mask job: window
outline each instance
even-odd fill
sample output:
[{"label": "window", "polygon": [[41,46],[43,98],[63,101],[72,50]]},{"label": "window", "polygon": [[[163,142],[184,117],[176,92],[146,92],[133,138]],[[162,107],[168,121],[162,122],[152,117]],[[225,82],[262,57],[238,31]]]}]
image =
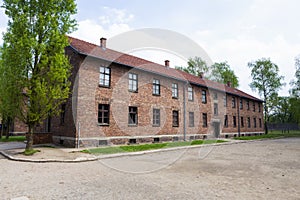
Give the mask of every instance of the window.
[{"label": "window", "polygon": [[254,113],[256,109],[255,106],[255,102],[253,102],[253,111]]},{"label": "window", "polygon": [[240,108],[242,111],[243,107],[243,101],[244,100],[240,99]]},{"label": "window", "polygon": [[254,128],[256,128],[256,118],[253,118]]},{"label": "window", "polygon": [[235,97],[232,97],[232,108],[235,108],[236,104],[235,106],[236,103],[235,102]]},{"label": "window", "polygon": [[224,127],[228,127],[228,115],[225,115],[224,118]]},{"label": "window", "polygon": [[129,81],[129,91],[133,92],[137,92],[138,90],[138,75],[133,73],[129,73],[128,75]]},{"label": "window", "polygon": [[129,107],[128,122],[129,125],[137,125],[138,123],[138,108],[136,107]]},{"label": "window", "polygon": [[193,101],[193,88],[192,87],[188,87],[188,100]]},{"label": "window", "polygon": [[207,113],[203,113],[202,117],[203,123],[203,127],[207,127]]},{"label": "window", "polygon": [[206,90],[202,90],[202,103],[207,103],[207,101]]},{"label": "window", "polygon": [[173,127],[178,127],[179,125],[179,112],[174,110],[172,114],[173,118]]},{"label": "window", "polygon": [[109,123],[109,106],[110,108],[109,104],[99,104],[98,107],[98,123],[101,125],[108,125]]},{"label": "window", "polygon": [[258,112],[261,112],[261,104],[259,102],[258,107]]},{"label": "window", "polygon": [[251,126],[250,116],[249,118],[248,116],[247,120],[248,124],[248,128],[252,127]]},{"label": "window", "polygon": [[60,124],[63,125],[65,121],[66,106],[66,104],[62,104],[61,107],[60,120]]},{"label": "window", "polygon": [[233,116],[233,127],[236,127],[237,123],[236,122],[236,116]]},{"label": "window", "polygon": [[103,87],[110,87],[110,83],[111,69],[107,67],[100,67],[99,85]]},{"label": "window", "polygon": [[160,95],[160,81],[157,79],[153,79],[153,95]]},{"label": "window", "polygon": [[172,98],[178,98],[178,84],[174,83],[172,85]]},{"label": "window", "polygon": [[214,103],[214,115],[218,115],[218,104],[216,103]]},{"label": "window", "polygon": [[215,100],[219,99],[218,98],[218,95],[215,91],[213,98]]},{"label": "window", "polygon": [[194,112],[189,112],[189,127],[194,127]]},{"label": "window", "polygon": [[259,127],[262,128],[262,121],[260,117],[259,120]]},{"label": "window", "polygon": [[223,99],[224,107],[227,107],[227,96],[225,95],[224,94]]},{"label": "window", "polygon": [[245,118],[241,117],[241,127],[244,127],[244,119]]},{"label": "window", "polygon": [[247,110],[250,110],[249,100],[247,100]]},{"label": "window", "polygon": [[160,109],[153,109],[153,125],[156,126],[160,126]]}]

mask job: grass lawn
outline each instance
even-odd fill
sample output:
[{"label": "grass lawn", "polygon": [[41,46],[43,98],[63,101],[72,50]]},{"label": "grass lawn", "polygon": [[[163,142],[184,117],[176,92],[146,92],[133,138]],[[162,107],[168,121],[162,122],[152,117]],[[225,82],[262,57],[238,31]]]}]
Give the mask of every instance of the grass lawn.
[{"label": "grass lawn", "polygon": [[24,136],[10,136],[8,140],[4,137],[6,136],[2,136],[2,139],[0,139],[0,142],[22,142],[26,140],[26,137]]},{"label": "grass lawn", "polygon": [[194,141],[188,141],[172,142],[160,143],[148,144],[119,146],[111,147],[107,147],[88,149],[81,151],[85,153],[100,154],[112,154],[116,153],[133,152],[143,151],[150,150],[166,148],[169,148],[183,146],[197,145],[208,144],[218,143],[227,142],[223,140],[196,140]]},{"label": "grass lawn", "polygon": [[287,137],[300,137],[300,131],[289,131],[289,133],[287,132],[283,133],[280,131],[272,131],[271,133],[271,131],[266,135],[251,136],[237,137],[233,139],[240,140],[250,140],[261,139],[270,138]]}]

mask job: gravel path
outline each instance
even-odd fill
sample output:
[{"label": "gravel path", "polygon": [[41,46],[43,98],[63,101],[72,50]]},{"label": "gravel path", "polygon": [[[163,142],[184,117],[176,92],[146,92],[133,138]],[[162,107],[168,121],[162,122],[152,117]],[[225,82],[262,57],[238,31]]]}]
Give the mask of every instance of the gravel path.
[{"label": "gravel path", "polygon": [[10,161],[0,157],[1,172],[0,177],[0,199],[11,199],[15,198],[30,199],[300,199],[300,138],[289,138],[285,139],[268,140],[228,145],[203,147],[187,150],[162,152],[138,156],[130,156],[83,163],[26,163]]}]

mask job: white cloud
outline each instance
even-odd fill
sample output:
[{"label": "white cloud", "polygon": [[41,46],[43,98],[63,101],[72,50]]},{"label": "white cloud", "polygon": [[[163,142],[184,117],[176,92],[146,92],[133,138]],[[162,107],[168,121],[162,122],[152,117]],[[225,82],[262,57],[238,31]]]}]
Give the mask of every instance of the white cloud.
[{"label": "white cloud", "polygon": [[133,20],[134,16],[133,14],[129,14],[126,9],[119,9],[107,7],[103,7],[104,15],[99,17],[100,21],[104,23],[105,24],[110,23],[115,24],[113,23],[121,24],[128,23]]},{"label": "white cloud", "polygon": [[[288,95],[289,85],[288,84],[293,77],[295,72],[294,61],[295,56],[299,54],[300,44],[290,44],[283,35],[275,35],[268,40],[270,41],[262,41],[246,34],[227,39],[220,39],[221,37],[214,31],[197,31],[199,36],[197,40],[198,43],[203,45],[208,54],[214,62],[228,61],[231,66],[239,78],[241,90],[254,94],[249,87],[249,83],[251,82],[250,70],[247,66],[248,62],[257,60],[263,57],[270,58],[272,62],[278,65],[280,70],[280,75],[284,75],[287,85],[280,90],[280,95]],[[211,34],[204,34],[208,32]]]},{"label": "white cloud", "polygon": [[[98,17],[98,20],[88,19],[83,20],[78,22],[78,30],[70,35],[93,43],[98,44],[101,37],[105,37],[108,39],[116,35],[130,30],[129,21],[133,20],[134,16],[133,14],[129,14],[125,9],[120,9],[105,7],[102,8],[104,15]],[[107,45],[108,45],[109,48],[109,42]]]}]

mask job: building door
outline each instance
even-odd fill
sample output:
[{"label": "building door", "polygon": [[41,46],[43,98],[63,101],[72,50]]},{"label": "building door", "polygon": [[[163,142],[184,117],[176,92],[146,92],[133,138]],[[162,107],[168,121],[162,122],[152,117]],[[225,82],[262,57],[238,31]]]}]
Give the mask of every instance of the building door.
[{"label": "building door", "polygon": [[45,132],[50,132],[51,130],[51,117],[50,116],[46,119],[45,128]]},{"label": "building door", "polygon": [[212,122],[212,124],[214,132],[214,135],[217,139],[220,135],[220,122]]}]

